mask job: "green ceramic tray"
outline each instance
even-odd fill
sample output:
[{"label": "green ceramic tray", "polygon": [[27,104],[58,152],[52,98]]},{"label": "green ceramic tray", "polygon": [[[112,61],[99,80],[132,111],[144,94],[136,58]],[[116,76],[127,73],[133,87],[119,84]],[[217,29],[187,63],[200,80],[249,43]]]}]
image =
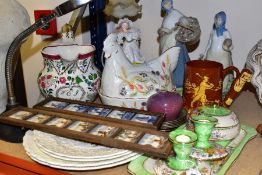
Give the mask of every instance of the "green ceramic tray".
[{"label": "green ceramic tray", "polygon": [[[241,125],[241,134],[235,139],[231,141],[227,141],[219,143],[222,145],[226,148],[230,150],[230,156],[229,156],[218,166],[214,167],[218,169],[213,170],[209,169],[209,171],[215,171],[217,175],[223,175],[228,169],[241,152],[247,142],[253,138],[257,135],[257,133],[255,129],[247,126],[245,125]],[[128,168],[128,170],[131,174],[136,175],[154,175],[158,174],[173,175],[179,175],[186,172],[178,172],[170,171],[170,170],[166,165],[164,161],[160,160],[156,160],[145,156],[141,156],[129,163]],[[218,162],[219,161],[205,161],[209,163],[207,164],[212,164],[212,165]],[[161,169],[161,173],[157,173],[155,172]],[[162,162],[161,167],[159,164]],[[203,174],[202,171],[201,174]],[[199,168],[201,167],[196,167]]]}]

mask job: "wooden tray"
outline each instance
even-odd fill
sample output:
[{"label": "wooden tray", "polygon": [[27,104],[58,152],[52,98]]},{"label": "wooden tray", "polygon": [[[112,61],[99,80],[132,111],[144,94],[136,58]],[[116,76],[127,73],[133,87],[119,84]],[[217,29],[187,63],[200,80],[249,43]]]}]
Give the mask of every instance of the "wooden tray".
[{"label": "wooden tray", "polygon": [[[73,100],[50,97],[39,103],[34,106],[33,108],[45,110],[50,111],[59,112],[91,118],[98,119],[106,121],[113,121],[119,123],[125,123],[137,126],[148,128],[159,129],[164,121],[165,115],[162,113],[150,112],[141,110],[119,107],[106,105],[89,102],[85,102]],[[99,114],[92,113],[95,108],[100,109],[104,111]],[[81,109],[77,111],[73,108],[69,109],[73,105],[77,105],[81,107]],[[122,118],[120,120],[120,115],[118,120],[116,117],[117,112],[122,114]]]},{"label": "wooden tray", "polygon": [[153,156],[162,158],[166,158],[172,150],[172,146],[171,142],[169,142],[167,133],[162,132],[152,129],[147,128],[143,128],[135,126],[130,123],[122,123],[116,122],[103,120],[99,118],[84,117],[73,115],[42,110],[38,109],[32,109],[24,107],[18,107],[4,113],[0,116],[0,123],[10,124],[27,128],[35,129],[43,131],[65,137],[89,142],[122,149],[127,149]]}]

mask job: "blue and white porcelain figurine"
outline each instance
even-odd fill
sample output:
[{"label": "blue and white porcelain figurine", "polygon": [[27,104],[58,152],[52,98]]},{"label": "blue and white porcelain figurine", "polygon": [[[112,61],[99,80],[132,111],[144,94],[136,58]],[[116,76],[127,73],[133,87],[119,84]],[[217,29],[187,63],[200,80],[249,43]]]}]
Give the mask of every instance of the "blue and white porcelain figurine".
[{"label": "blue and white porcelain figurine", "polygon": [[[226,25],[226,14],[223,10],[215,15],[213,29],[210,35],[210,36],[206,50],[204,55],[204,59],[220,62],[223,66],[224,69],[228,67],[233,65],[231,50],[233,49],[232,38],[230,33],[226,28],[225,23]],[[227,92],[233,79],[233,75],[227,75],[224,80],[223,85],[223,92]]]},{"label": "blue and white porcelain figurine", "polygon": [[199,40],[200,34],[200,28],[198,22],[196,18],[188,17],[184,15],[179,11],[173,7],[173,0],[162,0],[161,7],[165,11],[165,15],[163,19],[162,24],[158,31],[159,35],[160,49],[160,53],[164,53],[168,48],[175,46],[180,47],[180,52],[178,61],[176,69],[172,72],[172,83],[178,88],[182,88],[184,79],[184,70],[186,62],[190,60],[187,49],[185,43],[191,42],[194,43]]}]

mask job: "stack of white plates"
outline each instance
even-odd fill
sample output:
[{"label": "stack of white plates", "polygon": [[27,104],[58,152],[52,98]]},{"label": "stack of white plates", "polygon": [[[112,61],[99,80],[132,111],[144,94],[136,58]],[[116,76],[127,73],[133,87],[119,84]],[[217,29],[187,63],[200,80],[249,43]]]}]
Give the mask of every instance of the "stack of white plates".
[{"label": "stack of white plates", "polygon": [[25,149],[27,154],[34,160],[42,164],[56,168],[68,170],[92,170],[112,167],[123,164],[135,159],[141,155],[131,151],[113,148],[106,147],[88,143],[65,138],[35,130],[33,131],[28,130],[23,139],[23,145]]}]

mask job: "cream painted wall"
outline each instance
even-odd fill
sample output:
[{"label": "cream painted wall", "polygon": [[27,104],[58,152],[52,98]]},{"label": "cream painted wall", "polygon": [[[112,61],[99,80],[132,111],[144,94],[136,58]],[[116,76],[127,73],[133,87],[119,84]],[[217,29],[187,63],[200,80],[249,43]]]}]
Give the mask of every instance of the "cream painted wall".
[{"label": "cream painted wall", "polygon": [[[200,44],[197,49],[190,53],[191,59],[197,59],[199,56],[205,49],[212,27],[214,15],[223,9],[227,14],[227,29],[231,32],[233,40],[234,48],[232,52],[234,65],[241,69],[243,68],[248,52],[258,40],[262,38],[262,33],[261,31],[262,23],[260,19],[262,15],[261,7],[262,3],[261,0],[254,0],[250,1],[244,0],[182,0],[174,0],[174,6],[187,16],[192,16],[198,18],[202,32]],[[23,44],[22,51],[22,55],[27,97],[29,106],[36,104],[39,96],[38,87],[36,81],[37,75],[43,67],[42,57],[40,53],[41,49],[46,45],[53,44],[55,40],[39,36],[33,35]],[[135,25],[142,30],[142,44],[141,49],[143,54],[148,58],[156,57],[158,54],[157,29],[160,27],[162,19],[160,15],[160,6],[161,0],[140,0],[140,4],[143,5],[143,10],[141,18],[136,21]],[[51,9],[66,0],[46,0],[42,1],[28,0],[17,0],[26,7],[31,17],[31,21],[33,22],[33,10],[38,9]],[[77,36],[77,42],[82,43],[82,41],[86,43],[90,42],[90,38],[89,33],[85,33],[84,36]],[[70,14],[58,19],[58,29],[69,20]],[[112,31],[114,24],[110,23],[109,27],[109,31]]]}]

